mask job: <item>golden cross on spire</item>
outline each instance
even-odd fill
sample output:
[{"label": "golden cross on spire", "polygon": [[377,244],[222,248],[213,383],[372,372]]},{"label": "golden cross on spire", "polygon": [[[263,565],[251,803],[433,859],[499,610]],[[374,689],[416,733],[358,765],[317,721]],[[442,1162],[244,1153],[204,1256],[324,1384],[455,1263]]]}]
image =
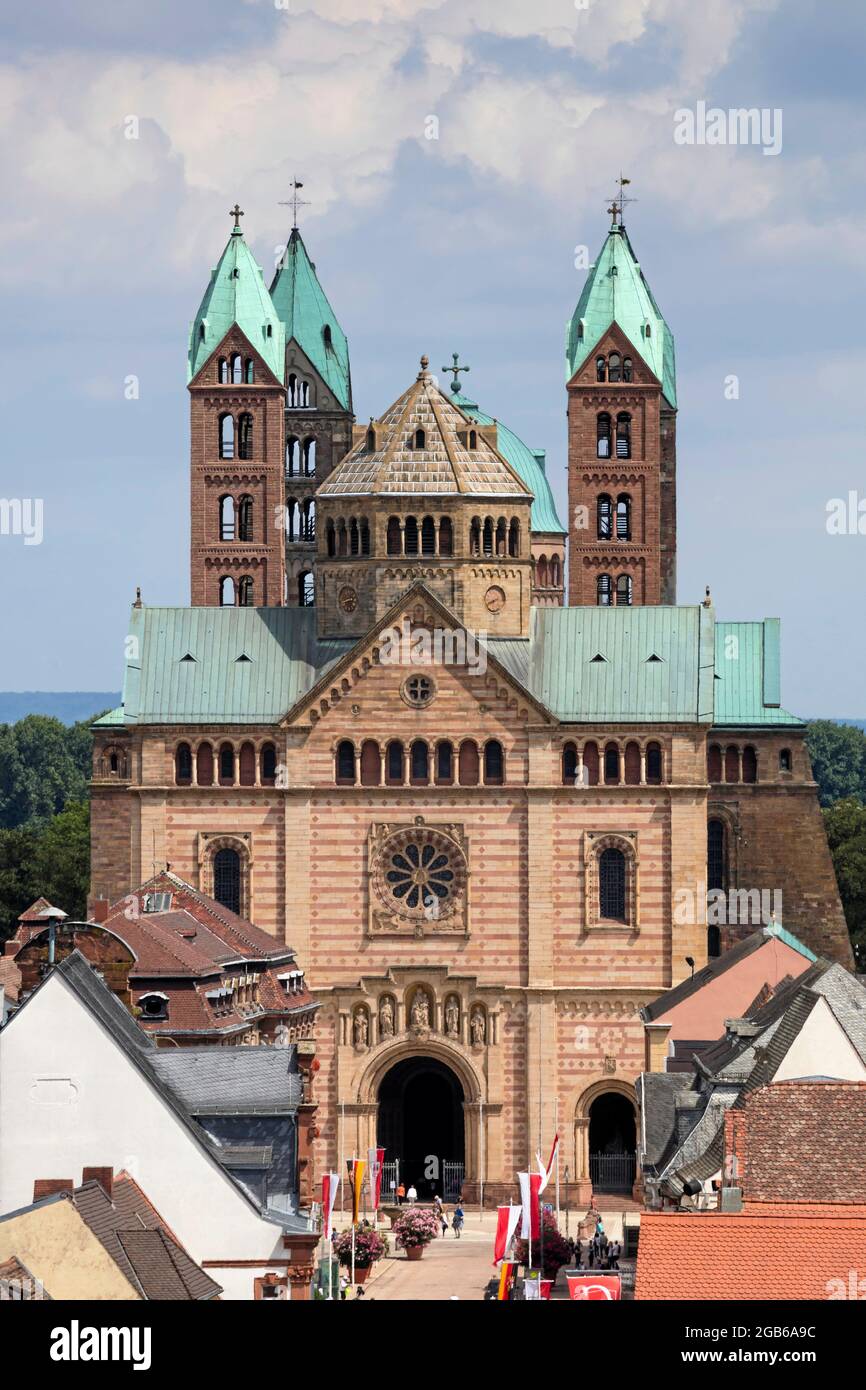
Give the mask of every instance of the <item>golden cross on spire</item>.
[{"label": "golden cross on spire", "polygon": [[236,201],[235,207],[228,213],[234,218],[234,230],[240,230],[240,218],[244,216],[244,212],[240,209],[239,205]]},{"label": "golden cross on spire", "polygon": [[290,200],[281,201],[279,205],[292,207],[293,211],[293,222],[292,229],[296,230],[298,225],[297,216],[299,207],[311,205],[308,201],[304,200],[299,197],[299,190],[305,185],[295,177],[292,182],[292,196]]},{"label": "golden cross on spire", "polygon": [[614,197],[607,211],[612,219],[612,226],[624,225],[624,206],[637,200],[626,196],[624,191],[626,186],[630,185],[631,180],[621,174],[617,180],[619,191]]}]

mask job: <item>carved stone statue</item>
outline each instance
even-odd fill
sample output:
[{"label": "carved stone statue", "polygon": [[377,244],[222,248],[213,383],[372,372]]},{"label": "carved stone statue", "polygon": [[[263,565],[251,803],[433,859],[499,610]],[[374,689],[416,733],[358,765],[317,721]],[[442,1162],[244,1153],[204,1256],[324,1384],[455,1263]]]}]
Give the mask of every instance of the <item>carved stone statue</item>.
[{"label": "carved stone statue", "polygon": [[379,1018],[379,1029],[381,1038],[392,1037],[394,1033],[394,1011],[393,1004],[389,996],[385,996],[380,1003]]},{"label": "carved stone statue", "polygon": [[355,1047],[360,1048],[366,1047],[368,1042],[368,1034],[369,1028],[366,1010],[360,1009],[355,1014],[354,1018],[353,1033],[354,1043]]},{"label": "carved stone statue", "polygon": [[447,1001],[445,1013],[445,1021],[446,1025],[445,1030],[447,1036],[455,1038],[459,1036],[459,1029],[460,1013],[458,1000],[452,995]]},{"label": "carved stone statue", "polygon": [[425,990],[419,990],[414,997],[411,1012],[411,1023],[415,1029],[426,1029],[430,1027],[429,1008],[429,1001]]},{"label": "carved stone statue", "polygon": [[477,1007],[472,1012],[470,1024],[470,1030],[472,1042],[476,1046],[484,1044],[486,1040],[486,1024],[484,1012],[481,1008]]}]

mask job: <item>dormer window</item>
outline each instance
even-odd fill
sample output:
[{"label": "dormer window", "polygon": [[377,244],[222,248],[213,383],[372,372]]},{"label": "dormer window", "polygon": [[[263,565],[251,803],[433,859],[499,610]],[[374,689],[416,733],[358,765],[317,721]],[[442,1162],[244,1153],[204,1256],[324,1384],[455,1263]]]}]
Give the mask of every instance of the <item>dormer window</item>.
[{"label": "dormer window", "polygon": [[170,892],[155,892],[142,895],[142,911],[147,914],[166,912],[171,909],[172,895]]},{"label": "dormer window", "polygon": [[415,430],[414,441],[414,447],[417,449],[424,449],[426,446],[426,434],[424,428],[419,428]]},{"label": "dormer window", "polygon": [[468,446],[471,451],[477,449],[477,433],[474,429],[469,431],[468,440]]},{"label": "dormer window", "polygon": [[326,348],[332,348],[332,331],[329,324],[325,324],[323,328],[323,338]]},{"label": "dormer window", "polygon": [[155,992],[140,996],[138,1004],[144,1018],[148,1020],[168,1020],[168,997],[164,994]]},{"label": "dormer window", "polygon": [[376,433],[372,426],[367,431],[366,442],[366,446],[370,451],[375,450],[376,446]]}]

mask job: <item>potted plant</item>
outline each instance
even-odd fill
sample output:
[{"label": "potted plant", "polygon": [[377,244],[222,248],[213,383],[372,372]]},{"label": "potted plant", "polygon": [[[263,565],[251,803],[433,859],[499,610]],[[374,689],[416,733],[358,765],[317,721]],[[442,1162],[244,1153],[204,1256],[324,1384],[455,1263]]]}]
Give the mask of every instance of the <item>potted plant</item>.
[{"label": "potted plant", "polygon": [[[372,1227],[359,1224],[354,1231],[354,1272],[355,1282],[360,1284],[365,1282],[373,1265],[388,1252],[387,1241]],[[338,1236],[333,1244],[333,1249],[341,1265],[351,1268],[353,1262],[352,1249],[352,1229],[350,1228]]]},{"label": "potted plant", "polygon": [[397,1247],[405,1250],[408,1260],[417,1260],[422,1257],[424,1249],[439,1233],[439,1223],[436,1215],[432,1209],[414,1206],[403,1210],[393,1223]]}]

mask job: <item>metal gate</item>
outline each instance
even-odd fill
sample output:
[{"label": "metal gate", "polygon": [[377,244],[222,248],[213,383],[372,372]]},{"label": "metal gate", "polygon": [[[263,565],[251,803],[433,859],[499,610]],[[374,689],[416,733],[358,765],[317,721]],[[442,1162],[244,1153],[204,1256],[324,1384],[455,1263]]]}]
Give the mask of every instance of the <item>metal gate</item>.
[{"label": "metal gate", "polygon": [[455,1202],[460,1198],[464,1179],[465,1166],[463,1162],[444,1160],[443,1165],[443,1201],[448,1202]]},{"label": "metal gate", "polygon": [[380,1199],[382,1203],[392,1203],[396,1201],[396,1189],[400,1181],[399,1171],[400,1167],[400,1160],[383,1161],[382,1170],[382,1179],[380,1191]]},{"label": "metal gate", "polygon": [[634,1153],[603,1153],[590,1155],[590,1177],[594,1189],[600,1192],[613,1193],[631,1193],[635,1180],[636,1158]]}]

